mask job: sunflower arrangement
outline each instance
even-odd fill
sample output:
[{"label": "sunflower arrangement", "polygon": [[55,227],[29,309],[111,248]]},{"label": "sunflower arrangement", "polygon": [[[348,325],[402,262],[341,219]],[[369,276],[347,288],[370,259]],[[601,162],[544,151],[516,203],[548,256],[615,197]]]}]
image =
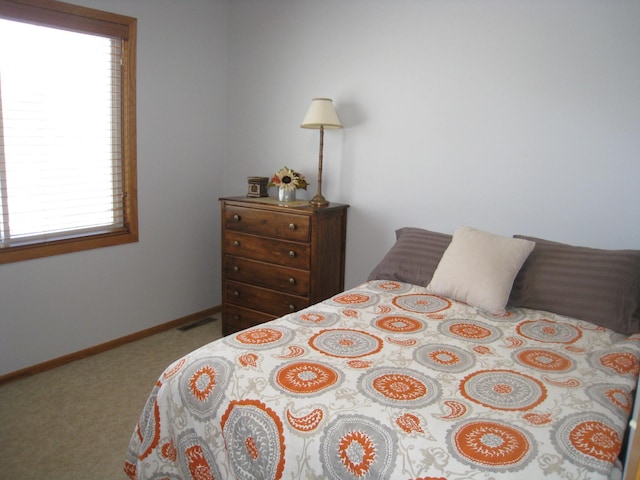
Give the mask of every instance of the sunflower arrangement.
[{"label": "sunflower arrangement", "polygon": [[285,166],[274,174],[269,183],[268,186],[274,186],[287,191],[298,189],[306,189],[308,184],[303,174],[301,174]]}]

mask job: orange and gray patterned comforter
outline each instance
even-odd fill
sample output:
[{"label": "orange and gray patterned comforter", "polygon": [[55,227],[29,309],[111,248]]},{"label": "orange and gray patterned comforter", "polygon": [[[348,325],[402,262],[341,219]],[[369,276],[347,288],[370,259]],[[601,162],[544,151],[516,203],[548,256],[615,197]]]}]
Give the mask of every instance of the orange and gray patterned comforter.
[{"label": "orange and gray patterned comforter", "polygon": [[147,402],[130,444],[124,469],[132,479],[428,479],[609,479],[620,473],[618,455],[631,408],[640,362],[640,334],[628,337],[582,321],[533,310],[510,309],[504,317],[489,316],[465,304],[425,293],[425,288],[397,282],[372,281],[296,313],[210,343],[170,365],[159,378]]}]

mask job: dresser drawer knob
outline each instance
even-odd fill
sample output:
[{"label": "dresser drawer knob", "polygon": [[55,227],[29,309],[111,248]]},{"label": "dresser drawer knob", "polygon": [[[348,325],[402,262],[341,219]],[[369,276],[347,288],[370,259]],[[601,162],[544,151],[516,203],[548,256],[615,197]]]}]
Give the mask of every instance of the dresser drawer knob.
[{"label": "dresser drawer knob", "polygon": [[239,267],[237,266],[233,266],[233,271],[237,273],[238,271],[239,273]]},{"label": "dresser drawer knob", "polygon": [[291,249],[288,253],[289,257],[294,258],[296,257],[296,252],[292,250]]},{"label": "dresser drawer knob", "polygon": [[233,245],[236,247],[240,246],[240,242],[238,240],[234,240]]},{"label": "dresser drawer knob", "polygon": [[233,216],[233,221],[237,223],[238,222],[242,219],[241,218],[239,215],[235,214]]},{"label": "dresser drawer knob", "polygon": [[295,224],[294,223],[290,223],[288,227],[289,229],[289,230],[293,231],[297,228]]},{"label": "dresser drawer knob", "polygon": [[239,297],[240,296],[240,292],[236,290],[233,293],[233,294],[235,297]]},{"label": "dresser drawer knob", "polygon": [[295,306],[292,304],[289,305],[289,310],[293,312],[295,310]]},{"label": "dresser drawer knob", "polygon": [[240,320],[241,316],[240,318],[240,315],[236,314],[233,317],[233,319],[237,321]]},{"label": "dresser drawer knob", "polygon": [[295,285],[296,283],[296,282],[295,278],[291,277],[289,278],[289,282],[291,285]]}]

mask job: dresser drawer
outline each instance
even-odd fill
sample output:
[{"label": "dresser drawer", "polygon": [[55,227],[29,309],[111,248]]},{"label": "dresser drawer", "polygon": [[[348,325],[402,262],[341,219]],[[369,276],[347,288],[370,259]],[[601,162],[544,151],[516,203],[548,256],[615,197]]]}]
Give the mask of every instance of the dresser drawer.
[{"label": "dresser drawer", "polygon": [[343,290],[344,276],[347,205],[333,203],[323,208],[317,208],[306,202],[300,202],[284,207],[274,198],[262,198],[231,197],[221,199],[221,221],[222,239],[221,252],[222,274],[223,334],[230,334],[299,310],[330,297]]},{"label": "dresser drawer", "polygon": [[248,208],[232,205],[226,205],[224,209],[223,220],[223,225],[226,230],[248,233],[275,238],[283,240],[306,242],[310,241],[310,217],[303,215],[289,214],[289,213]]},{"label": "dresser drawer", "polygon": [[224,267],[225,275],[227,279],[260,286],[277,290],[286,293],[302,296],[306,296],[309,288],[309,279],[310,275],[309,271],[302,270],[279,266],[244,258],[225,255],[224,260]]},{"label": "dresser drawer", "polygon": [[233,333],[252,327],[277,318],[276,316],[266,314],[252,310],[228,304],[223,311],[223,326],[224,328],[223,335],[227,335]]},{"label": "dresser drawer", "polygon": [[300,269],[309,269],[311,261],[310,248],[310,243],[300,243],[285,241],[264,237],[259,237],[233,231],[226,231],[224,237],[224,243],[223,247],[224,253],[237,256],[242,256],[248,258]]},{"label": "dresser drawer", "polygon": [[238,306],[260,311],[270,315],[281,316],[301,309],[309,305],[307,298],[279,292],[255,286],[233,281],[227,281],[224,288],[225,302],[231,304]]}]

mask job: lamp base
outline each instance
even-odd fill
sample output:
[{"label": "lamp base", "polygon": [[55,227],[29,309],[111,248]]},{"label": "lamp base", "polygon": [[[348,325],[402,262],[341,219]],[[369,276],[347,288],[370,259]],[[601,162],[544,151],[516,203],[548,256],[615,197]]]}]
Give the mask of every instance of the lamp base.
[{"label": "lamp base", "polygon": [[325,199],[321,194],[316,194],[309,202],[312,206],[317,207],[325,207],[327,206],[331,203]]}]

